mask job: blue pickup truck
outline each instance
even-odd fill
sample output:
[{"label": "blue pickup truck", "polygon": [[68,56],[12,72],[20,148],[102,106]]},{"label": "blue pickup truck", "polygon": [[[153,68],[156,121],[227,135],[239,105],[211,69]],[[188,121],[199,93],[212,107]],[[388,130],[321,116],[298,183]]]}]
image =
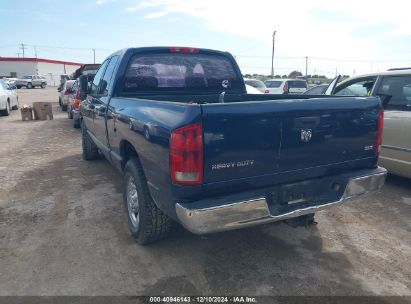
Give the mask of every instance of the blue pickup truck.
[{"label": "blue pickup truck", "polygon": [[169,233],[172,221],[176,221],[193,233],[202,234],[228,230],[277,221],[286,221],[293,225],[305,225],[313,222],[315,212],[341,203],[382,187],[386,176],[386,170],[376,165],[382,141],[383,111],[379,99],[374,97],[337,97],[329,96],[248,94],[239,68],[231,54],[214,50],[179,47],[146,47],[125,49],[112,54],[103,62],[90,84],[84,76],[80,77],[80,86],[84,99],[81,105],[83,159],[94,160],[101,154],[123,174],[124,189],[123,198],[131,233],[139,244],[147,244],[163,238]]}]

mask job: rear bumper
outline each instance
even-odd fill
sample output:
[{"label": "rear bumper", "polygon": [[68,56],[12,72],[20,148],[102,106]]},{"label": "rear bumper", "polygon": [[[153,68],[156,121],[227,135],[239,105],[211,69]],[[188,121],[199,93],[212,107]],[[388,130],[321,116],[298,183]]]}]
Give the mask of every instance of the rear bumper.
[{"label": "rear bumper", "polygon": [[75,120],[79,120],[81,119],[80,112],[80,111],[76,109],[72,109],[72,113],[74,121]]},{"label": "rear bumper", "polygon": [[[300,208],[296,208],[283,212],[273,212],[269,205],[269,200],[263,196],[258,196],[254,198],[249,198],[245,200],[233,200],[221,198],[216,199],[216,204],[207,200],[206,207],[201,208],[199,203],[176,203],[176,212],[179,220],[186,229],[197,234],[202,234],[235,229],[294,218],[303,215],[309,214],[341,204],[349,200],[379,189],[384,185],[387,172],[384,168],[379,167],[375,169],[362,171],[354,176],[350,176],[346,178],[345,187],[338,199],[317,203],[311,203]],[[341,175],[336,178],[341,180]]]}]

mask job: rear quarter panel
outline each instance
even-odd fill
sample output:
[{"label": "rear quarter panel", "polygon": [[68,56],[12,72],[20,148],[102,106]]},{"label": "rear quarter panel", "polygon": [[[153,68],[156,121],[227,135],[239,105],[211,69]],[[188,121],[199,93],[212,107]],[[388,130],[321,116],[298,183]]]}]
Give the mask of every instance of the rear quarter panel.
[{"label": "rear quarter panel", "polygon": [[[170,178],[169,157],[169,141],[170,135],[173,130],[189,124],[201,122],[201,109],[199,105],[190,105],[182,103],[153,101],[134,98],[111,98],[109,105],[109,112],[107,115],[107,125],[109,144],[115,157],[122,158],[125,141],[131,143],[134,148],[137,152],[146,177],[151,195],[158,206],[169,215],[175,214],[174,204],[177,200],[184,201],[184,198],[199,195],[202,190],[202,186],[181,186],[173,185]],[[147,127],[150,133],[149,140],[144,135],[144,128]],[[110,116],[110,111],[114,114]]]}]

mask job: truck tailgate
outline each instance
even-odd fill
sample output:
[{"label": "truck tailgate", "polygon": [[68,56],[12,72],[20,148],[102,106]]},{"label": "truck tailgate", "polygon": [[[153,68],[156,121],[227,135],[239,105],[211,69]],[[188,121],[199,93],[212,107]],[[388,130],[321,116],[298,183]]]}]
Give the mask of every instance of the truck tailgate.
[{"label": "truck tailgate", "polygon": [[[338,165],[348,166],[350,161],[360,162],[364,159],[364,167],[370,164],[370,159],[376,158],[376,143],[378,131],[378,119],[380,104],[378,98],[325,98],[301,100],[279,100],[202,105],[204,141],[204,184],[215,183],[241,179],[249,181],[254,178],[260,179],[265,176],[320,166],[324,168]],[[254,187],[259,185],[253,182]]]}]

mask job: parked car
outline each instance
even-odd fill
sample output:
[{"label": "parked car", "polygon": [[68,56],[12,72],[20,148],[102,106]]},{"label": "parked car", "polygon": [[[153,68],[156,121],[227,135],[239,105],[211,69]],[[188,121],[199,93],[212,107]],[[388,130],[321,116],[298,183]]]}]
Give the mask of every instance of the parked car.
[{"label": "parked car", "polygon": [[321,95],[325,94],[326,91],[329,86],[329,84],[320,84],[322,85],[317,85],[309,89],[302,94],[306,95]]},{"label": "parked car", "polygon": [[9,86],[4,80],[0,79],[0,111],[3,115],[7,116],[9,115],[11,110],[16,110],[19,108],[18,97],[16,90],[16,87],[12,86]]},{"label": "parked car", "polygon": [[16,87],[20,89],[21,87],[25,87],[28,89],[34,88],[36,87],[40,87],[44,89],[46,87],[47,83],[46,79],[44,77],[35,75],[28,75],[30,76],[25,76],[21,79],[17,79],[15,82]]},{"label": "parked car", "polygon": [[[74,72],[74,73],[70,75],[70,79],[74,80],[78,79],[81,75],[89,75],[94,76],[100,65],[101,64],[84,64],[79,68]],[[91,80],[90,78],[89,80]]]},{"label": "parked car", "polygon": [[270,94],[300,94],[304,93],[307,89],[307,84],[306,80],[302,79],[271,79],[273,80],[268,80],[264,83],[268,90],[269,95]]},{"label": "parked car", "polygon": [[67,80],[62,86],[57,89],[59,92],[59,104],[62,110],[62,111],[66,111],[67,109],[69,95],[71,94],[71,89],[73,85],[75,82],[75,80]]},{"label": "parked car", "polygon": [[11,86],[15,86],[15,84],[17,80],[17,78],[4,78],[4,79],[7,84]]},{"label": "parked car", "polygon": [[264,83],[265,82],[259,81],[261,80],[245,78],[244,80],[245,84],[255,88],[262,93],[267,93],[269,92]]},{"label": "parked car", "polygon": [[[80,76],[81,103],[82,151],[84,160],[96,159],[100,151],[122,174],[124,186],[123,199],[132,236],[141,244],[153,242],[166,236],[170,230],[172,218],[191,232],[201,234],[241,228],[254,225],[284,220],[293,225],[306,225],[314,221],[314,213],[380,188],[384,184],[386,170],[377,166],[378,154],[381,142],[383,111],[378,97],[365,98],[317,96],[309,101],[310,95],[252,95],[247,93],[239,67],[231,54],[207,49],[164,47],[123,49],[109,56],[101,65],[89,88],[87,76]],[[152,126],[157,138],[148,141],[141,132],[135,131],[134,121]]]},{"label": "parked car", "polygon": [[245,84],[246,90],[248,94],[263,94],[260,90],[252,86],[247,84],[246,82]]},{"label": "parked car", "polygon": [[332,94],[340,96],[359,96],[363,97],[370,96],[380,96],[385,110],[384,117],[384,128],[382,148],[379,163],[386,168],[392,173],[398,175],[411,178],[411,76],[411,69],[395,69],[389,71],[355,76],[343,81],[332,90]]},{"label": "parked car", "polygon": [[79,80],[76,80],[73,84],[71,88],[70,92],[68,96],[67,111],[68,118],[73,120],[73,127],[76,128],[80,128],[80,110],[81,96],[79,88]]}]

